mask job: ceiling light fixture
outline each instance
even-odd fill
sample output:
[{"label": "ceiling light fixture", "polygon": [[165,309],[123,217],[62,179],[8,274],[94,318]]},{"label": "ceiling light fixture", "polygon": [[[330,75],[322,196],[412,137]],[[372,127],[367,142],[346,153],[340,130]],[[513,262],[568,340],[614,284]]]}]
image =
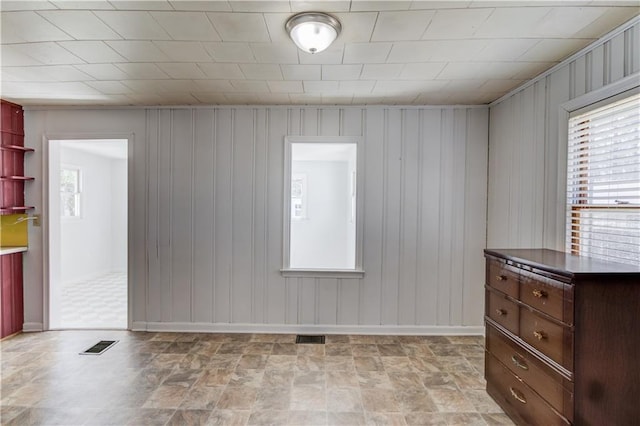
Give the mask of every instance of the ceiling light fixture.
[{"label": "ceiling light fixture", "polygon": [[341,32],[341,23],[335,18],[327,14],[319,12],[305,12],[294,15],[290,18],[284,26],[293,41],[303,51],[313,54],[321,52],[331,45]]}]

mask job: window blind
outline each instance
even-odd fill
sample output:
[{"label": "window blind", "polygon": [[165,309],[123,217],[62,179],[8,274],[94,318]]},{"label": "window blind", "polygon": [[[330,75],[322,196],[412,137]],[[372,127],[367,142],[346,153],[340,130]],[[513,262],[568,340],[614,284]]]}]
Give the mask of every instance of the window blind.
[{"label": "window blind", "polygon": [[640,264],[640,93],[570,117],[568,135],[567,192],[567,250],[573,253],[617,262]]}]

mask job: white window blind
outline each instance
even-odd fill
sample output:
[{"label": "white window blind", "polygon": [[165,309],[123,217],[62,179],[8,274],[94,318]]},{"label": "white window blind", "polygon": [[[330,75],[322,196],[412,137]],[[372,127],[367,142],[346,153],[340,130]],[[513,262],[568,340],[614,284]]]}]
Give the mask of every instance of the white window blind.
[{"label": "white window blind", "polygon": [[567,200],[567,250],[573,253],[617,262],[640,264],[640,93],[570,117],[568,135]]}]

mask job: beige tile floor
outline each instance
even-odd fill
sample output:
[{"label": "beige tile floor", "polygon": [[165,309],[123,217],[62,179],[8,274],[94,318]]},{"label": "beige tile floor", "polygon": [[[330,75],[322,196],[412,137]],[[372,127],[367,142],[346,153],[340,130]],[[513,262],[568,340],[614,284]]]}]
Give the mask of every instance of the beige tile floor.
[{"label": "beige tile floor", "polygon": [[[328,335],[325,345],[295,345],[295,335],[242,334],[150,333],[118,331],[59,331],[19,335],[1,342],[0,423],[8,425],[48,424],[71,425],[441,425],[503,425],[512,423],[484,390],[483,369],[483,338],[458,336],[441,337]],[[78,355],[98,340],[120,340],[116,345],[100,356]]]}]

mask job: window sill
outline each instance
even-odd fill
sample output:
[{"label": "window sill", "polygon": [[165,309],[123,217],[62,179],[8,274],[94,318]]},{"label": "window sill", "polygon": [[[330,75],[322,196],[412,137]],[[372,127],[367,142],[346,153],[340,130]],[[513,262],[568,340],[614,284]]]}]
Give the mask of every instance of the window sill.
[{"label": "window sill", "polygon": [[283,277],[319,278],[350,278],[352,279],[363,278],[365,273],[364,270],[343,270],[335,269],[337,270],[329,269],[281,269],[280,271]]}]

